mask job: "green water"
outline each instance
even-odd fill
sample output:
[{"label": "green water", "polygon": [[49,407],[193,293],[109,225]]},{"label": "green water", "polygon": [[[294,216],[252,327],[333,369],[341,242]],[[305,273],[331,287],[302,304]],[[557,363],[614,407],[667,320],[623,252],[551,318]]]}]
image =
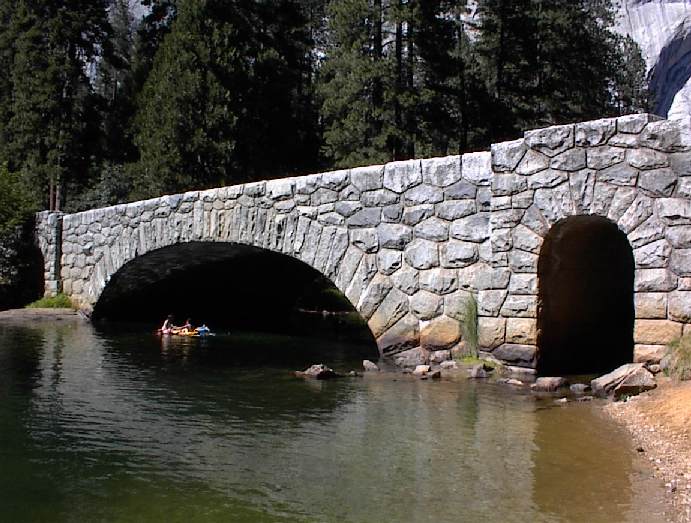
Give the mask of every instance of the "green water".
[{"label": "green water", "polygon": [[600,415],[596,405],[584,404],[561,407],[495,385],[465,381],[419,381],[403,376],[371,376],[326,382],[302,381],[288,372],[319,360],[346,371],[358,364],[362,354],[341,342],[233,335],[207,340],[174,341],[166,344],[148,333],[118,334],[83,325],[37,325],[30,327],[0,325],[0,521],[114,521],[381,522],[582,521],[586,522],[659,521],[659,491],[639,468],[626,436]]}]

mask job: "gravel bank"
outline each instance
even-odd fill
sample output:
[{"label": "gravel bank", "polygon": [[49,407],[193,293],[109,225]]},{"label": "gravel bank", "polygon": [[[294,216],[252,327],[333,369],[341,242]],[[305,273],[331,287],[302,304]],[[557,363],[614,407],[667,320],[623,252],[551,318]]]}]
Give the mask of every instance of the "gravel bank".
[{"label": "gravel bank", "polygon": [[664,483],[670,508],[666,516],[670,522],[691,522],[691,382],[675,383],[665,378],[659,378],[660,385],[657,389],[633,398],[628,401],[607,404],[604,409],[606,413],[626,427],[631,434],[638,452],[642,454],[651,464],[655,478]]}]

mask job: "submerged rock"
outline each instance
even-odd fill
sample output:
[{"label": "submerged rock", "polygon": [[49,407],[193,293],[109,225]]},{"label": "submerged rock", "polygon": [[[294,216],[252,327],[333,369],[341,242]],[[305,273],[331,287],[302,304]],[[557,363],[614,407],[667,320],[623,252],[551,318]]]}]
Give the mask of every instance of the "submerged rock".
[{"label": "submerged rock", "polygon": [[377,372],[380,370],[378,366],[374,363],[372,361],[365,359],[367,360],[363,360],[363,367],[365,371]]},{"label": "submerged rock", "polygon": [[311,366],[304,371],[295,371],[295,375],[298,377],[316,379],[320,380],[340,377],[341,376],[330,368],[323,364],[316,364]]},{"label": "submerged rock", "polygon": [[565,387],[569,384],[566,379],[562,377],[539,377],[531,386],[532,390],[540,392],[554,392],[560,388]]},{"label": "submerged rock", "polygon": [[432,370],[426,374],[426,378],[433,379],[441,379],[442,375],[442,374],[440,369],[435,369],[433,370]]},{"label": "submerged rock", "polygon": [[488,373],[484,368],[484,364],[477,364],[472,367],[469,371],[469,378],[478,379],[485,379],[489,377]]}]

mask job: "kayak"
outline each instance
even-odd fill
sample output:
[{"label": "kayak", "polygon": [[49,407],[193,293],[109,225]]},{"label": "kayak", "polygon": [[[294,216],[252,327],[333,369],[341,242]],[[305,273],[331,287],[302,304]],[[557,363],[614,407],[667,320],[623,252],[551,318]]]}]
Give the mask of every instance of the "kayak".
[{"label": "kayak", "polygon": [[215,334],[210,332],[208,328],[206,329],[199,328],[190,331],[186,330],[176,329],[159,329],[156,334],[163,335],[173,336],[190,337],[198,337],[215,336]]}]

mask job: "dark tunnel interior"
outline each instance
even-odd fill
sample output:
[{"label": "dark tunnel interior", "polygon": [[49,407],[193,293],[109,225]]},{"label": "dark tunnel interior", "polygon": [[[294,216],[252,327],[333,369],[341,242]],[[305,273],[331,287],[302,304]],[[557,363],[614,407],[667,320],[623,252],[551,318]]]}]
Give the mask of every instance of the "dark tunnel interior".
[{"label": "dark tunnel interior", "polygon": [[596,216],[575,216],[557,222],[546,237],[541,250],[538,265],[539,292],[538,327],[538,374],[555,376],[604,373],[632,360],[633,348],[634,305],[633,300],[634,259],[627,237],[614,223],[605,218]]},{"label": "dark tunnel interior", "polygon": [[169,314],[174,315],[176,324],[181,324],[189,317],[195,326],[205,323],[218,332],[259,332],[340,340],[376,348],[376,343],[365,321],[332,282],[304,263],[294,258],[262,249],[235,244],[200,242],[172,246],[154,251],[129,262],[113,275],[94,309],[93,318],[96,322],[128,322],[158,327]]}]

